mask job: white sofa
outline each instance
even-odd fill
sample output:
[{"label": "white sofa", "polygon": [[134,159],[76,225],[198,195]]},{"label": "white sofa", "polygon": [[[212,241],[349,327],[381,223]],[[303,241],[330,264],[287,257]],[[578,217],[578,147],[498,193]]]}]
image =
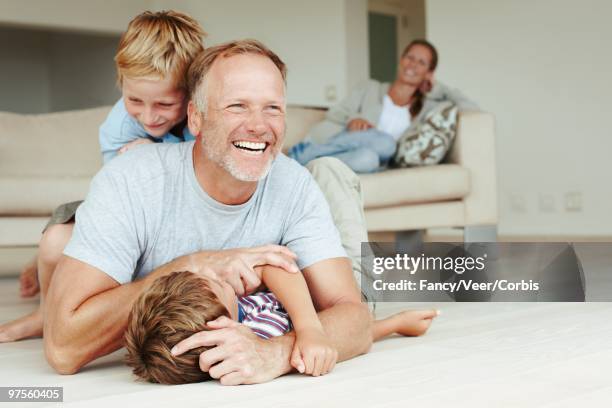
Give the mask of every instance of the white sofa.
[{"label": "white sofa", "polygon": [[[85,198],[89,181],[101,166],[98,139],[98,128],[108,113],[110,106],[92,109],[36,115],[28,115],[0,112],[0,272],[17,273],[25,260],[33,253],[40,238],[41,231],[53,209],[60,204]],[[492,231],[497,222],[496,180],[493,118],[490,114],[474,112],[460,114],[457,137],[447,163],[420,168],[398,169],[361,176],[365,211],[368,230],[393,232],[424,229],[434,227],[468,227],[467,231],[485,227],[484,231]],[[302,139],[311,125],[322,119],[325,111],[309,108],[292,107],[288,109],[286,147]]]}]

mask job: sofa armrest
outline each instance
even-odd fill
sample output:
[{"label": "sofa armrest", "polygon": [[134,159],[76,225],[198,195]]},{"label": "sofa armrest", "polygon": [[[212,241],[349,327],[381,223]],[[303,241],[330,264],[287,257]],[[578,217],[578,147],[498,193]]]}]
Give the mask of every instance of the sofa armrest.
[{"label": "sofa armrest", "polygon": [[498,223],[495,139],[494,118],[492,114],[475,111],[466,111],[459,114],[457,133],[452,150],[449,155],[449,162],[461,165],[470,172],[470,193],[464,198],[466,225],[489,225]]},{"label": "sofa armrest", "polygon": [[305,107],[293,106],[287,106],[286,123],[286,131],[283,148],[283,152],[287,152],[289,148],[303,139],[311,128],[319,124],[324,120],[326,111],[322,109]]}]

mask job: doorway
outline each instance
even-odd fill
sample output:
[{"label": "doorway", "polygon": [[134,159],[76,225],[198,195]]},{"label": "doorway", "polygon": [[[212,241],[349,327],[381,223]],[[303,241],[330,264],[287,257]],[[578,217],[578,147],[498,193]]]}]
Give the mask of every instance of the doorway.
[{"label": "doorway", "polygon": [[392,82],[396,74],[396,62],[398,61],[397,50],[397,17],[392,15],[369,12],[368,17],[369,41],[370,77],[381,82]]},{"label": "doorway", "polygon": [[425,0],[368,0],[368,27],[370,66],[370,77],[381,82],[390,82],[395,79],[398,61],[405,46],[413,40],[420,38],[426,38]]}]

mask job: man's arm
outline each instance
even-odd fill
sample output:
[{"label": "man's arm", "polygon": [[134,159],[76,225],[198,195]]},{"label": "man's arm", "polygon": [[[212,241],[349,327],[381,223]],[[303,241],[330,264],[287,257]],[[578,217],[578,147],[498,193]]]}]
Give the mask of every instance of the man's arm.
[{"label": "man's arm", "polygon": [[44,344],[46,357],[50,365],[60,374],[73,374],[86,364],[99,357],[111,353],[121,347],[129,313],[134,302],[140,293],[156,278],[177,270],[185,270],[190,266],[189,257],[181,257],[157,269],[142,280],[122,285],[100,270],[76,259],[64,255],[56,268],[45,302],[44,329]]},{"label": "man's arm", "polygon": [[219,278],[227,281],[243,292],[260,285],[261,277],[253,267],[257,265],[270,264],[291,271],[297,270],[294,260],[295,255],[287,248],[276,245],[266,245],[261,247],[215,251],[201,251],[193,254],[182,256],[156,269],[143,279],[122,285],[102,271],[86,263],[64,255],[56,268],[45,302],[44,331],[44,343],[47,360],[54,369],[63,374],[73,374],[90,361],[119,349],[122,345],[124,335],[130,310],[138,295],[150,285],[155,279],[173,272],[186,270],[203,275],[213,274]]},{"label": "man's arm", "polygon": [[[348,258],[334,258],[317,263],[304,270],[304,276],[297,274],[288,274],[276,267],[270,266],[263,267],[262,278],[263,283],[273,292],[290,315],[294,328],[298,330],[303,327],[319,327],[319,320],[323,326],[326,333],[331,337],[336,337],[334,344],[338,351],[345,350],[341,355],[340,361],[351,358],[369,349],[368,339],[371,329],[369,325],[371,318],[369,311],[362,303],[359,290],[355,283]],[[318,320],[313,326],[312,317],[316,317],[313,307],[313,299],[318,311]],[[367,316],[362,312],[365,308]],[[349,332],[348,336],[342,335]]]},{"label": "man's arm", "polygon": [[318,316],[326,333],[339,353],[337,361],[343,361],[365,353],[369,350],[372,344],[372,336],[371,331],[372,317],[367,305],[361,302],[360,291],[353,276],[350,259],[342,257],[325,260],[304,269],[303,273],[316,309],[319,310]]},{"label": "man's arm", "polygon": [[[290,359],[295,339],[293,332],[267,340],[259,339],[246,327],[224,317],[208,323],[212,330],[199,332],[178,343],[171,352],[176,356],[196,347],[207,346],[211,348],[200,355],[200,368],[227,385],[262,383],[288,373],[292,370]],[[339,354],[337,360],[342,361],[367,352],[372,345],[372,336],[371,332],[372,318],[367,306],[361,302],[360,293],[352,274],[351,264],[349,258],[332,258],[317,263],[304,269],[304,275],[316,308],[320,310],[318,317],[326,333]]]}]

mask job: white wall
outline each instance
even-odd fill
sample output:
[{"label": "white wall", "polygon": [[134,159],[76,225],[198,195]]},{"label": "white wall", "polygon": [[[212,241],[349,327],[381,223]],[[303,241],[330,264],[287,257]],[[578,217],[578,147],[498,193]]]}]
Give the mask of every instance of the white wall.
[{"label": "white wall", "polygon": [[[27,113],[45,112],[49,110],[49,76],[47,64],[48,40],[44,33],[32,31],[24,34],[22,30],[12,28],[0,27],[0,111],[7,111]],[[19,37],[19,41],[14,40]]]},{"label": "white wall", "polygon": [[151,7],[151,0],[94,0],[90,1],[70,0],[0,0],[0,110],[27,113],[36,113],[89,107],[112,103],[120,96],[115,86],[115,71],[113,59],[120,33],[124,31],[130,19],[135,15]]},{"label": "white wall", "polygon": [[116,71],[114,63],[114,57],[119,40],[119,36],[86,35],[78,36],[71,33],[53,33],[50,37],[50,57],[48,61],[49,69],[49,102],[51,111],[59,111],[86,108],[112,104],[120,98],[120,92],[116,84]]},{"label": "white wall", "polygon": [[49,28],[111,33],[119,33],[123,31],[133,16],[151,7],[152,0],[52,0],[2,0],[0,4],[0,24],[35,26],[41,28]]},{"label": "white wall", "polygon": [[364,81],[365,78],[369,78],[369,62],[368,31],[367,0],[345,0],[344,11],[344,17],[345,31],[344,29],[346,55],[345,64],[346,75],[345,82],[345,92],[343,96],[359,83]]},{"label": "white wall", "polygon": [[[612,189],[611,176],[612,128],[609,123],[612,89],[612,55],[610,51],[612,3],[606,0],[587,0],[579,2],[567,0],[462,0],[427,0],[427,37],[439,48],[440,64],[437,77],[463,90],[472,97],[486,110],[494,113],[497,121],[497,151],[501,221],[500,232],[506,234],[563,235],[612,235]],[[573,212],[565,210],[565,195],[568,191],[582,194],[582,212]],[[545,211],[539,206],[549,204],[552,198],[553,211]]]},{"label": "white wall", "polygon": [[[260,40],[277,53],[288,65],[288,103],[317,106],[328,106],[336,102],[326,99],[327,90],[331,87],[335,89],[338,99],[345,95],[351,85],[368,76],[367,29],[367,0],[316,0],[304,1],[264,0],[253,1],[249,0],[154,0],[155,9],[174,9],[186,12],[198,20],[209,34],[205,44],[212,45],[231,40],[250,37]],[[363,49],[358,49],[359,44],[363,45]]]},{"label": "white wall", "polygon": [[88,33],[62,32],[43,30],[33,30],[22,27],[0,27],[0,111],[8,111],[22,113],[41,113],[93,107],[112,104],[121,96],[115,84],[115,68],[113,59],[119,39],[118,35],[109,36]]},{"label": "white wall", "polygon": [[[315,106],[331,106],[344,96],[353,85],[368,76],[367,0],[314,0],[307,2],[288,2],[281,0],[130,0],[91,0],[86,2],[78,0],[22,0],[18,1],[0,1],[0,27],[34,28],[48,31],[37,49],[30,47],[27,56],[14,52],[20,45],[0,48],[0,60],[5,66],[0,68],[0,84],[7,81],[9,91],[19,100],[9,100],[9,94],[0,95],[0,109],[22,112],[41,112],[93,106],[116,98],[118,94],[110,78],[114,78],[113,58],[116,40],[101,36],[78,39],[69,33],[116,35],[124,31],[131,17],[147,9],[175,9],[189,13],[200,22],[209,34],[205,44],[210,45],[234,39],[252,37],[261,40],[281,56],[288,65],[288,103]],[[22,89],[23,78],[29,78],[30,89]],[[47,60],[43,61],[33,54],[47,55]],[[2,100],[8,100],[14,107],[7,107]]]},{"label": "white wall", "polygon": [[368,5],[369,12],[372,12],[397,16],[398,21],[397,34],[398,43],[397,44],[397,55],[400,56],[405,48],[412,40],[420,38],[425,38],[426,35],[425,0],[369,0]]}]

